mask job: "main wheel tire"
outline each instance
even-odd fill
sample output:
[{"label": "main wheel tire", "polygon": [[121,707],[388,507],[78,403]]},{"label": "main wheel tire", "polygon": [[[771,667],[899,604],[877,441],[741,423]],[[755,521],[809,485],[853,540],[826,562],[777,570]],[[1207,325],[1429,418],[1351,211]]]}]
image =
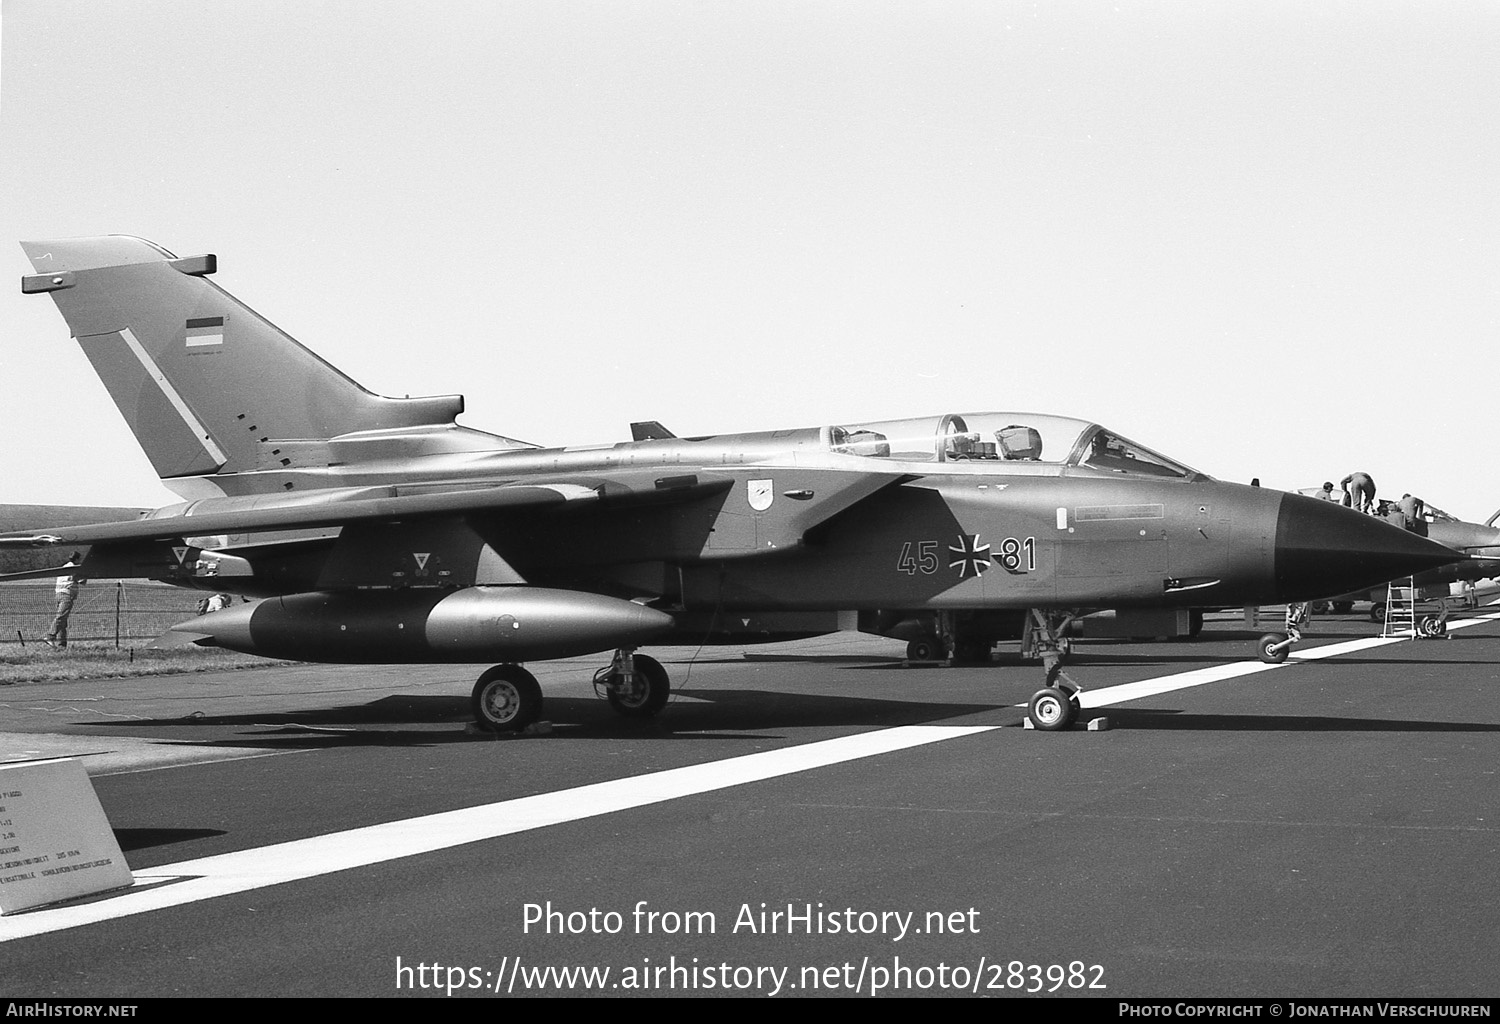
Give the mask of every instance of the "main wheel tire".
[{"label": "main wheel tire", "polygon": [[539,685],[533,675],[519,665],[505,664],[493,667],[480,676],[472,691],[471,706],[474,717],[480,727],[499,733],[520,731],[540,717],[543,701]]},{"label": "main wheel tire", "polygon": [[1031,699],[1028,706],[1028,716],[1034,728],[1043,731],[1060,731],[1069,728],[1076,719],[1079,708],[1067,693],[1056,687],[1047,687],[1036,692]]},{"label": "main wheel tire", "polygon": [[1262,636],[1257,643],[1257,657],[1263,662],[1270,664],[1278,664],[1286,661],[1291,646],[1281,646],[1288,638],[1285,634],[1275,633],[1269,633]]},{"label": "main wheel tire", "polygon": [[634,655],[633,660],[633,683],[630,690],[622,693],[616,684],[616,679],[612,674],[608,682],[607,698],[612,708],[622,716],[639,718],[652,717],[661,711],[667,703],[670,695],[670,686],[667,672],[657,660],[645,655]]},{"label": "main wheel tire", "polygon": [[1443,635],[1446,631],[1445,623],[1436,616],[1425,616],[1420,623],[1420,631],[1423,636],[1430,637],[1435,637]]},{"label": "main wheel tire", "polygon": [[942,643],[937,637],[929,636],[908,642],[907,648],[907,660],[917,662],[924,662],[941,660],[945,655]]}]

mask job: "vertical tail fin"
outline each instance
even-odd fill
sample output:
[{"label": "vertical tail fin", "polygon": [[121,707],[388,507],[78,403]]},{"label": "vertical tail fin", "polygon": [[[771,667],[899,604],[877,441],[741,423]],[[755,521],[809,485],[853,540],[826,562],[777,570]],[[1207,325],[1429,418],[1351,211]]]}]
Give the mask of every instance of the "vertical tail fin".
[{"label": "vertical tail fin", "polygon": [[[127,235],[21,243],[37,273],[23,279],[23,292],[49,292],[161,478],[165,480],[275,468],[268,457],[282,441],[324,440],[353,432],[451,425],[463,406],[462,395],[397,400],[369,392],[206,278],[217,268],[213,255],[181,259],[151,242]],[[501,447],[516,443],[495,437]]]}]

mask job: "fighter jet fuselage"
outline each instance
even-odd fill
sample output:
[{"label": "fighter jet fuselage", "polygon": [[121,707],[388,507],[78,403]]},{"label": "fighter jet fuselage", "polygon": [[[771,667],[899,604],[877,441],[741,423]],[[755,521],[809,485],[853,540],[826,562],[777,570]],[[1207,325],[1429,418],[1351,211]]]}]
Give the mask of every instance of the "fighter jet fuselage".
[{"label": "fighter jet fuselage", "polygon": [[[393,473],[367,465],[302,470],[295,491],[206,498],[160,510],[189,541],[190,559],[175,545],[160,545],[154,570],[140,558],[105,571],[141,573],[213,589],[263,596],[321,590],[527,584],[612,594],[693,610],[824,610],[1235,605],[1326,596],[1385,569],[1373,564],[1409,547],[1419,561],[1425,549],[1382,521],[1296,495],[1213,480],[1187,469],[1171,476],[1096,469],[1072,459],[1009,465],[999,460],[926,461],[851,455],[818,443],[828,428],[781,432],[779,452],[768,433],[622,443],[596,448],[462,453],[468,476],[457,473],[452,453],[410,457]],[[300,519],[336,522],[374,502],[499,492],[520,486],[556,491],[555,512],[470,508],[459,516],[423,511],[347,523],[336,536],[287,536],[268,543],[234,525],[210,535],[217,515],[247,521],[277,511],[282,525],[295,528]],[[1019,413],[966,414],[960,420],[1044,420],[1084,440],[1107,433],[1093,424]],[[258,483],[284,486],[294,475],[281,471]],[[948,435],[932,435],[934,452]]]},{"label": "fighter jet fuselage", "polygon": [[[1055,651],[1058,617],[1084,608],[1197,607],[1314,599],[1451,561],[1454,553],[1379,520],[1310,498],[1219,481],[1089,421],[1027,412],[956,413],[682,439],[655,422],[634,425],[635,441],[550,449],[457,425],[461,396],[393,400],[367,392],[207,279],[218,267],[214,257],[179,258],[142,239],[111,236],[23,244],[36,269],[22,290],[50,294],[165,484],[189,500],[138,521],[69,526],[0,537],[0,545],[91,546],[80,576],[142,576],[273,600],[214,613],[178,627],[192,641],[311,661],[519,661],[617,648],[610,695],[628,713],[654,711],[667,686],[659,665],[632,650],[689,625],[712,633],[731,617],[814,612],[1025,612]],[[482,676],[473,698],[481,720],[513,727],[533,715],[541,697],[511,665]]]}]

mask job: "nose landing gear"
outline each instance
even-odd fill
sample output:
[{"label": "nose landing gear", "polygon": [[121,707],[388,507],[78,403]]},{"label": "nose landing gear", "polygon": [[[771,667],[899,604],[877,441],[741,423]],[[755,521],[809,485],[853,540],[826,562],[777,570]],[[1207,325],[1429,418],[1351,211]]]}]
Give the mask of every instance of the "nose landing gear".
[{"label": "nose landing gear", "polygon": [[1293,645],[1302,639],[1301,627],[1306,624],[1310,616],[1310,605],[1306,603],[1294,603],[1287,606],[1285,622],[1285,633],[1270,633],[1263,635],[1257,643],[1257,658],[1268,664],[1279,664],[1286,660]]},{"label": "nose landing gear", "polygon": [[1028,705],[1028,718],[1033,728],[1043,731],[1061,731],[1070,728],[1076,720],[1081,708],[1079,696],[1083,689],[1063,671],[1062,666],[1069,649],[1069,642],[1062,634],[1074,617],[1074,613],[1059,613],[1038,609],[1029,609],[1022,640],[1022,657],[1040,657],[1045,671],[1045,685],[1033,695]]}]

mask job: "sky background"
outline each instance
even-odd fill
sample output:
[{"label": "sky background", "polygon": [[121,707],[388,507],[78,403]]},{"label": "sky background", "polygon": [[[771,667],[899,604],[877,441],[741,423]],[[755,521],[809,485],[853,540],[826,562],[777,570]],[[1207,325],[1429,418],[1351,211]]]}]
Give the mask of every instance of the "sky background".
[{"label": "sky background", "polygon": [[466,425],[552,446],[628,439],[631,420],[654,419],[685,435],[992,409],[1049,412],[1094,420],[1217,477],[1297,490],[1366,470],[1386,497],[1410,491],[1468,520],[1500,508],[1493,449],[1500,291],[1500,3],[1340,3],[670,2],[4,0],[0,12],[0,255],[15,276],[0,292],[0,501],[154,506],[171,502],[48,297],[20,295],[21,240],[120,233],[145,236],[179,255],[218,254],[216,282],[374,392],[467,395]]}]

